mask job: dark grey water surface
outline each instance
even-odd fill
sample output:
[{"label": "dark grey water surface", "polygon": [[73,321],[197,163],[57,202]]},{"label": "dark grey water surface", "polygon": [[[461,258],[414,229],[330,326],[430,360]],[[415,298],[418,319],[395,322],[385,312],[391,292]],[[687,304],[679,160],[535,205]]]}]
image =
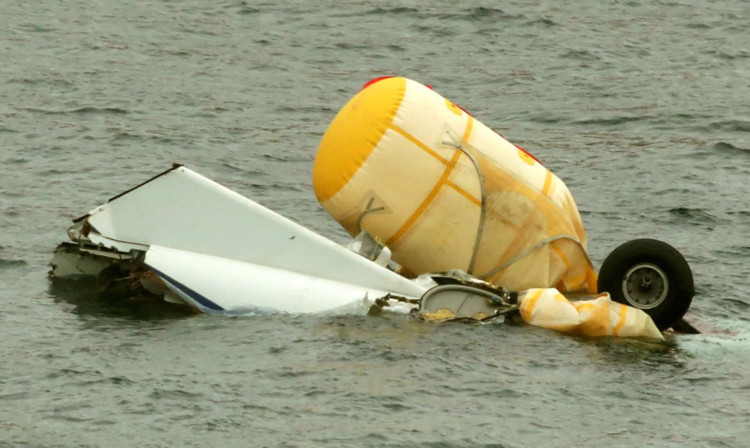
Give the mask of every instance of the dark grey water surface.
[{"label": "dark grey water surface", "polygon": [[[750,446],[750,66],[750,15],[745,1],[453,1],[303,2],[90,0],[86,1],[0,1],[0,326],[0,446],[81,447],[251,446],[266,447],[360,446],[371,447]],[[590,254],[597,265],[619,243],[641,236],[665,239],[683,252],[693,267],[698,291],[689,317],[705,334],[672,337],[665,343],[577,338],[528,327],[420,324],[405,317],[318,316],[190,317],[108,306],[76,289],[51,289],[46,276],[50,255],[72,219],[178,161],[342,243],[346,234],[319,208],[311,189],[311,168],[318,142],[334,114],[368,79],[385,74],[403,75],[428,84],[531,152],[565,180],[576,197],[588,231]]]}]

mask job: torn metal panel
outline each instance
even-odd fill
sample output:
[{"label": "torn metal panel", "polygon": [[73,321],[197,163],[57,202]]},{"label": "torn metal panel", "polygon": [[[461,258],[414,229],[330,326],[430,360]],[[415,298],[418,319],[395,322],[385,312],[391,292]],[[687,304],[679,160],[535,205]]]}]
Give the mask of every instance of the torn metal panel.
[{"label": "torn metal panel", "polygon": [[155,245],[261,265],[345,283],[353,283],[373,289],[386,289],[410,296],[419,295],[423,292],[410,281],[353,253],[340,245],[184,167],[180,167],[170,171],[90,212],[87,220],[92,229],[89,238],[94,234],[101,235],[103,243],[129,251],[133,245]]},{"label": "torn metal panel", "polygon": [[386,290],[369,288],[349,282],[342,282],[246,262],[158,246],[152,246],[146,254],[145,265],[164,281],[170,290],[187,302],[204,312],[229,312],[278,311],[296,313],[334,312],[338,309],[362,303],[365,298],[374,299],[388,294]]},{"label": "torn metal panel", "polygon": [[50,265],[52,269],[50,274],[57,277],[64,277],[73,278],[79,276],[96,276],[115,261],[131,267],[135,264],[131,254],[121,252],[111,249],[105,249],[97,246],[77,244],[65,242],[57,246],[54,252]]},{"label": "torn metal panel", "polygon": [[330,311],[361,302],[364,297],[373,299],[392,293],[409,297],[420,297],[425,288],[378,264],[182,166],[177,166],[138,186],[114,197],[75,221],[68,234],[77,245],[68,245],[61,253],[75,246],[76,256],[87,260],[85,264],[70,258],[55,257],[52,275],[63,276],[80,273],[98,275],[118,257],[134,261],[134,270],[147,271],[150,275],[133,275],[145,289],[162,295],[166,300],[183,302],[203,312],[279,311],[304,313]]}]

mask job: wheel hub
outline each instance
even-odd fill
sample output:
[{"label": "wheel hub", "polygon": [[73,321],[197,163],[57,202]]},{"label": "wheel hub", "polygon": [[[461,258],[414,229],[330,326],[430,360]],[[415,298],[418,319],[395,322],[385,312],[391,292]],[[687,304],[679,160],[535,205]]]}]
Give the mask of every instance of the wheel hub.
[{"label": "wheel hub", "polygon": [[650,263],[642,263],[634,266],[628,270],[623,279],[622,286],[622,290],[625,298],[630,305],[644,310],[654,308],[660,305],[665,299],[667,295],[669,284],[667,276],[658,266]]}]

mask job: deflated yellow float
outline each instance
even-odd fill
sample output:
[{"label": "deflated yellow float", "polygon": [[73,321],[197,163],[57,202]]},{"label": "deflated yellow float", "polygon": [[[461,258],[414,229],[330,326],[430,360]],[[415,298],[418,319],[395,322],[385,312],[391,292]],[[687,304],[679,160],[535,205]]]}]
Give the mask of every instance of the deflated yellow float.
[{"label": "deflated yellow float", "polygon": [[479,278],[513,290],[553,287],[563,291],[596,291],[596,275],[586,254],[586,236],[576,204],[564,183],[531,156],[428,87],[409,79],[392,77],[370,83],[345,105],[330,125],[322,139],[313,167],[313,183],[316,195],[323,207],[353,236],[365,230],[391,249],[393,259],[413,274],[460,269]]},{"label": "deflated yellow float", "polygon": [[596,337],[601,336],[640,337],[664,340],[663,336],[650,317],[642,310],[612,301],[609,294],[605,292],[589,300],[570,301],[554,288],[547,288],[541,289],[535,288],[527,291],[519,297],[521,318],[527,323],[536,326],[564,332]]},{"label": "deflated yellow float", "polygon": [[606,336],[635,337],[664,340],[663,335],[649,315],[643,310],[612,301],[609,293],[604,292],[588,300],[570,301],[555,288],[534,288],[518,293],[516,299],[511,301],[509,295],[505,295],[505,291],[491,288],[473,287],[459,284],[439,286],[430,290],[422,296],[418,315],[421,319],[431,321],[470,320],[485,321],[517,310],[523,320],[530,325],[580,335],[596,337]]}]

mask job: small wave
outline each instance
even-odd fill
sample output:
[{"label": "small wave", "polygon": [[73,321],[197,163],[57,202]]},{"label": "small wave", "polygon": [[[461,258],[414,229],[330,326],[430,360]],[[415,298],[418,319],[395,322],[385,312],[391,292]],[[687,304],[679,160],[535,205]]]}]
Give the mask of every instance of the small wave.
[{"label": "small wave", "polygon": [[719,142],[713,145],[714,150],[720,153],[729,154],[746,154],[750,155],[750,148],[742,148],[726,142]]},{"label": "small wave", "polygon": [[[693,114],[681,112],[677,112],[679,113],[663,114],[653,117],[653,122],[656,128],[661,129],[672,129],[676,126],[683,126],[688,125],[691,123],[698,123],[692,126],[702,134],[707,130],[707,126],[705,125],[712,117],[711,115],[701,114]],[[681,141],[687,137],[680,137]]]},{"label": "small wave", "polygon": [[226,8],[238,8],[237,13],[242,15],[249,14],[253,14],[260,13],[261,10],[253,6],[248,2],[243,0],[236,4],[226,6]]},{"label": "small wave", "polygon": [[242,7],[238,10],[238,14],[245,15],[260,13],[260,10],[256,8],[248,7]]},{"label": "small wave", "polygon": [[698,23],[690,23],[686,24],[686,28],[700,30],[710,29],[713,27],[705,23],[702,22]]},{"label": "small wave", "polygon": [[24,108],[21,109],[33,113],[38,113],[46,115],[77,115],[100,114],[105,114],[109,115],[118,114],[116,115],[125,114],[129,114],[128,110],[112,107],[99,107],[88,106],[70,110],[51,110],[35,108]]},{"label": "small wave", "polygon": [[474,7],[469,10],[470,15],[482,17],[482,18],[495,16],[497,17],[506,16],[506,13],[502,9],[489,7]]},{"label": "small wave", "polygon": [[526,23],[527,26],[540,25],[545,27],[549,27],[558,26],[558,23],[551,19],[547,17],[542,16],[542,17],[535,18],[530,20]]},{"label": "small wave", "polygon": [[39,23],[26,23],[18,25],[19,28],[26,31],[35,32],[43,32],[45,33],[58,31],[58,29],[53,27],[43,25]]},{"label": "small wave", "polygon": [[342,42],[338,42],[333,45],[336,50],[367,50],[372,48],[372,44],[370,42],[364,43]]},{"label": "small wave", "polygon": [[713,122],[706,126],[711,130],[717,131],[744,132],[750,132],[750,121],[747,120],[735,119]]},{"label": "small wave", "polygon": [[136,384],[136,382],[124,376],[114,375],[116,376],[107,376],[98,371],[91,371],[79,369],[68,368],[65,368],[48,373],[45,377],[49,379],[68,378],[79,380],[77,385],[88,386],[99,384],[108,384],[119,385]]},{"label": "small wave", "polygon": [[667,186],[655,192],[661,196],[670,194],[673,195],[688,195],[694,192],[689,188],[682,187],[676,186]]},{"label": "small wave", "polygon": [[750,304],[743,300],[732,298],[725,298],[721,300],[722,304],[721,308],[729,315],[737,315],[741,316],[746,314],[748,309],[750,309]]},{"label": "small wave", "polygon": [[750,58],[750,54],[746,49],[741,49],[737,52],[733,53],[725,52],[727,51],[721,51],[714,54],[720,59],[729,60],[733,60]]},{"label": "small wave", "polygon": [[482,23],[483,22],[490,22],[494,24],[501,21],[518,20],[516,19],[527,18],[523,15],[510,14],[498,8],[486,7],[474,7],[461,12],[446,14],[440,14],[437,18],[444,19],[452,19],[463,20]]},{"label": "small wave", "polygon": [[73,87],[74,83],[71,82],[64,79],[54,78],[16,78],[8,81],[9,84],[18,84],[28,86],[48,86],[58,88],[64,88]]},{"label": "small wave", "polygon": [[714,225],[718,224],[724,220],[722,220],[706,210],[701,208],[680,207],[676,207],[668,210],[667,212],[670,217],[669,221],[673,224],[687,224],[699,226],[707,226],[712,229]]},{"label": "small wave", "polygon": [[191,400],[203,397],[203,394],[196,392],[192,392],[181,389],[171,389],[159,388],[161,389],[156,389],[149,393],[148,396],[153,399],[162,400]]},{"label": "small wave", "polygon": [[506,19],[515,17],[508,14],[504,11],[498,8],[486,7],[476,7],[468,10],[468,14],[464,17],[471,19],[487,20],[496,21],[499,19]]},{"label": "small wave", "polygon": [[256,168],[252,168],[248,169],[237,164],[233,162],[226,161],[222,161],[220,165],[232,172],[236,173],[240,173],[248,178],[252,178],[258,176],[262,176],[267,174],[264,170]]},{"label": "small wave", "polygon": [[634,122],[648,121],[654,117],[649,116],[619,116],[617,117],[605,118],[601,118],[577,120],[572,123],[578,125],[591,126],[610,126]]},{"label": "small wave", "polygon": [[686,217],[690,217],[694,218],[697,217],[703,219],[713,220],[714,216],[709,213],[703,209],[699,208],[680,207],[676,207],[669,210],[668,212],[673,215],[677,216]]},{"label": "small wave", "polygon": [[570,50],[559,56],[563,59],[571,59],[585,61],[596,61],[601,59],[600,57],[593,53],[587,50]]},{"label": "small wave", "polygon": [[550,114],[541,114],[539,115],[533,115],[529,117],[529,121],[540,124],[549,125],[558,125],[563,123],[567,123],[567,119],[562,116],[554,116]]},{"label": "small wave", "polygon": [[275,161],[279,161],[284,162],[288,161],[288,157],[284,155],[270,154],[263,154],[262,153],[261,158],[268,160]]},{"label": "small wave", "polygon": [[27,266],[29,264],[25,260],[15,259],[4,259],[0,258],[0,269],[9,269]]},{"label": "small wave", "polygon": [[750,246],[746,245],[734,245],[729,247],[716,250],[714,253],[717,258],[735,258],[744,259],[750,256]]},{"label": "small wave", "polygon": [[126,110],[118,108],[110,107],[102,107],[104,108],[96,107],[83,107],[67,112],[73,114],[126,114],[130,112]]},{"label": "small wave", "polygon": [[365,14],[372,15],[390,15],[411,14],[419,12],[417,8],[405,7],[383,8],[379,7],[372,10],[366,12]]},{"label": "small wave", "polygon": [[113,142],[114,141],[136,141],[143,140],[143,136],[127,132],[120,132],[116,134],[112,137]]},{"label": "small wave", "polygon": [[165,50],[161,50],[162,53],[169,55],[180,57],[187,57],[192,56],[197,53],[191,51],[183,50],[163,49]]}]

